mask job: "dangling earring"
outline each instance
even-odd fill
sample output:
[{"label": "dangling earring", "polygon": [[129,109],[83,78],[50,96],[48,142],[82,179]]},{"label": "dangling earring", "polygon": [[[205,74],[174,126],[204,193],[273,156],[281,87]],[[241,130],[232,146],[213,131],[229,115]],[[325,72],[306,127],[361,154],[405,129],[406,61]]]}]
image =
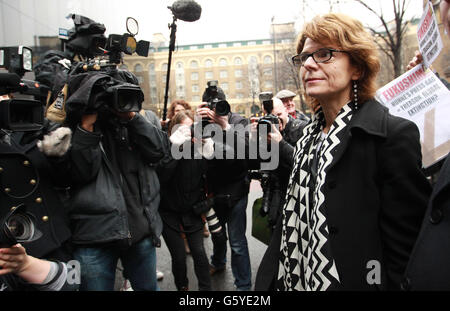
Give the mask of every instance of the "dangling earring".
[{"label": "dangling earring", "polygon": [[358,91],[357,87],[358,87],[356,79],[354,82],[353,80],[353,88],[354,100],[354,104],[355,110],[358,110],[359,106],[358,108]]}]

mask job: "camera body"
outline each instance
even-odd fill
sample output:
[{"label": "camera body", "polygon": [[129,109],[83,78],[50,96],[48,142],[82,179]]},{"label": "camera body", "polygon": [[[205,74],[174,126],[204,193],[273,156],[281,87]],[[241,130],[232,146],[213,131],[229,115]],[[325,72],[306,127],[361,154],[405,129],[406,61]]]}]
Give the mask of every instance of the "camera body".
[{"label": "camera body", "polygon": [[230,106],[226,99],[224,92],[218,87],[218,80],[212,80],[207,82],[207,87],[204,92],[202,98],[203,102],[208,102],[206,107],[214,111],[217,115],[221,116],[225,116],[229,114],[231,110]]},{"label": "camera body", "polygon": [[[25,72],[33,70],[32,57],[32,50],[24,46],[14,46],[10,47],[0,47],[0,67],[7,69],[9,73],[0,73],[0,95],[15,93],[32,96],[35,98],[41,98],[46,91],[38,82],[30,80],[21,79]],[[23,132],[38,131],[43,128],[44,115],[43,106],[40,101],[27,98],[8,98],[2,101],[0,107],[0,128],[6,130]]]}]

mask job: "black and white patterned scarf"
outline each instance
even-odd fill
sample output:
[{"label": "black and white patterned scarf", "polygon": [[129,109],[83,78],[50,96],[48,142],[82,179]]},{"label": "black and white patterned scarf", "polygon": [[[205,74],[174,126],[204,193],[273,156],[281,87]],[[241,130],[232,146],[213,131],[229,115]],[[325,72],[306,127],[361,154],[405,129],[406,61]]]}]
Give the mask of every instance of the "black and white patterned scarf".
[{"label": "black and white patterned scarf", "polygon": [[290,177],[282,218],[282,237],[280,251],[280,258],[276,289],[285,291],[296,290],[326,290],[340,282],[338,273],[328,240],[329,236],[324,202],[325,198],[322,192],[322,188],[326,178],[326,169],[331,164],[337,148],[340,143],[346,128],[353,114],[351,102],[342,108],[331,127],[325,140],[320,143],[322,133],[325,123],[323,112],[320,108],[312,118],[311,122],[304,128],[302,137],[298,140],[294,156],[295,162]]}]

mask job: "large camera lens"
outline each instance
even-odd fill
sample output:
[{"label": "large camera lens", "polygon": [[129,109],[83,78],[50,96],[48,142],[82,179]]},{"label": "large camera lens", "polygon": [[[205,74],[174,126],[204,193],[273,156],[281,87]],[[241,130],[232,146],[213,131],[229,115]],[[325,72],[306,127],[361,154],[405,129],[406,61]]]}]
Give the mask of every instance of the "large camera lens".
[{"label": "large camera lens", "polygon": [[6,221],[6,225],[15,239],[19,242],[25,242],[31,240],[34,235],[35,227],[33,221],[25,214],[14,214]]},{"label": "large camera lens", "polygon": [[215,109],[214,110],[217,115],[221,116],[225,116],[229,114],[231,109],[229,104],[227,101],[223,100],[222,101],[218,101],[215,105]]}]

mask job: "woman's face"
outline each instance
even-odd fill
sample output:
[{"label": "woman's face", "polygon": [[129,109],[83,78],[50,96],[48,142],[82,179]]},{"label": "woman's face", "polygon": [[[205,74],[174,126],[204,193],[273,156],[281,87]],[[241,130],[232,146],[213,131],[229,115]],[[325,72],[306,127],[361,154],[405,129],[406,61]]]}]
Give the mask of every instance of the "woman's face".
[{"label": "woman's face", "polygon": [[[350,93],[352,86],[352,80],[357,80],[359,76],[355,67],[351,65],[349,54],[340,52],[333,52],[330,60],[323,63],[316,63],[311,55],[300,69],[300,75],[307,95],[316,99],[323,105],[332,100],[339,100],[339,102],[348,102],[350,99]],[[312,53],[323,48],[328,48],[340,50],[335,44],[324,45],[307,38],[301,53]]]},{"label": "woman's face", "polygon": [[185,110],[184,106],[180,105],[176,105],[175,109],[174,110],[174,114],[175,116],[178,112],[185,111]]}]

